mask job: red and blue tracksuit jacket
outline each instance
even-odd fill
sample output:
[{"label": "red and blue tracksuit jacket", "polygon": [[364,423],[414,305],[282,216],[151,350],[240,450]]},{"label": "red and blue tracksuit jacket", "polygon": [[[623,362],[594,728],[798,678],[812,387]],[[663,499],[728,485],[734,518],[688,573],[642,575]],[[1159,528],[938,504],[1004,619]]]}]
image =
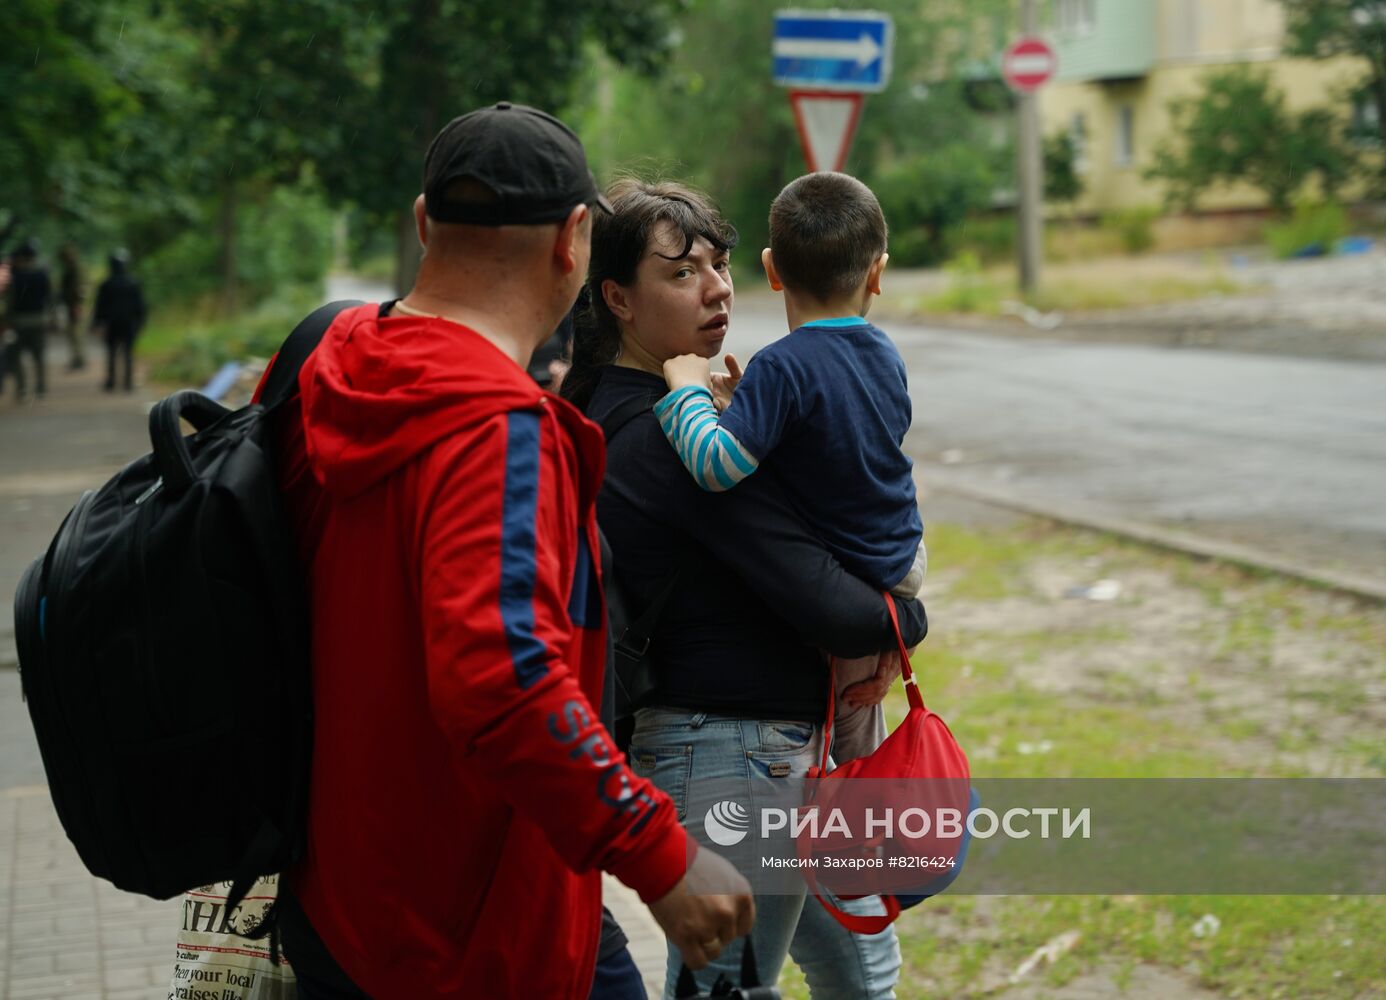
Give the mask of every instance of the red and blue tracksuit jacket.
[{"label": "red and blue tracksuit jacket", "polygon": [[343,970],[372,997],[587,997],[600,929],[600,870],[611,872],[650,902],[668,892],[684,874],[689,844],[669,799],[630,771],[598,718],[605,657],[605,626],[594,505],[605,462],[601,432],[568,404],[540,390],[515,362],[475,331],[439,318],[379,318],[380,306],[367,305],[340,314],[301,372],[299,397],[284,413],[280,427],[281,481],[300,540],[311,596],[315,729],[307,856],[288,880],[309,919]]}]

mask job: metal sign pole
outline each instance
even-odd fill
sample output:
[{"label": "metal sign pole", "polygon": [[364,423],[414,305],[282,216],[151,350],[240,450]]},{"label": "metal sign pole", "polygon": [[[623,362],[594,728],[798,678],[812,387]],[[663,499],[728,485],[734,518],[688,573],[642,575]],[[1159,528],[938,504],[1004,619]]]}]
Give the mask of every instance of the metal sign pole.
[{"label": "metal sign pole", "polygon": [[[1018,223],[1019,282],[1022,293],[1030,295],[1040,284],[1042,252],[1042,157],[1037,90],[1021,93],[1018,103]],[[1021,33],[1027,37],[1037,34],[1036,0],[1021,0]]]}]

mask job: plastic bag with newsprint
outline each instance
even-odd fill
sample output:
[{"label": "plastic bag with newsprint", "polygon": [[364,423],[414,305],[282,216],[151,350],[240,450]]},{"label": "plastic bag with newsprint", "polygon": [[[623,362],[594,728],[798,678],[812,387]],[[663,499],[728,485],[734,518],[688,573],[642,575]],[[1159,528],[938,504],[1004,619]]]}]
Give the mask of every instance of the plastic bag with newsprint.
[{"label": "plastic bag with newsprint", "polygon": [[230,881],[197,888],[184,894],[174,967],[167,1000],[295,1000],[297,993],[293,972],[281,954],[279,965],[271,962],[268,939],[251,940],[241,935],[255,929],[276,899],[278,876],[272,875],[256,880],[242,902],[228,912],[224,904],[231,885]]}]

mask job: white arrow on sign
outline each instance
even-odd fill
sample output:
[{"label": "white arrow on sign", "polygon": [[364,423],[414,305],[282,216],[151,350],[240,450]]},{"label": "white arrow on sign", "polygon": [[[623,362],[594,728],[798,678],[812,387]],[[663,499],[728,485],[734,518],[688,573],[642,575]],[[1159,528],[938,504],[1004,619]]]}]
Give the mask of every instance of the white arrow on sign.
[{"label": "white arrow on sign", "polygon": [[883,50],[868,33],[863,33],[856,41],[803,38],[776,38],[773,43],[773,53],[776,58],[853,60],[859,68],[869,65],[879,59]]}]

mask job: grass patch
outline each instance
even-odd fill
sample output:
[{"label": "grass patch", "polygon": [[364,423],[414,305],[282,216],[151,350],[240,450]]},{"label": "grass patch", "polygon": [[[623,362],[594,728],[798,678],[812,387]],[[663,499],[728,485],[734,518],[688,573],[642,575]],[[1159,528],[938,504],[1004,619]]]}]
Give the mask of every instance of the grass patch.
[{"label": "grass patch", "polygon": [[1020,293],[1013,270],[1006,267],[982,269],[974,255],[964,254],[946,268],[949,283],[941,291],[916,297],[906,304],[908,311],[917,314],[953,313],[990,317],[1006,314],[1010,303],[1023,302],[1043,311],[1077,312],[1159,305],[1245,291],[1245,286],[1232,278],[1218,265],[1209,262],[1200,267],[1156,262],[1096,262],[1086,265],[1062,265],[1051,268],[1037,293],[1025,296]]},{"label": "grass patch", "polygon": [[152,380],[189,385],[201,384],[226,362],[251,357],[269,358],[276,352],[297,323],[321,301],[321,291],[314,288],[301,288],[283,292],[251,309],[230,317],[221,316],[207,301],[161,309],[138,340],[138,354],[148,364]]},{"label": "grass patch", "polygon": [[[1020,896],[988,900],[986,907],[955,907],[951,901],[931,910],[932,900],[907,913],[899,922],[905,968],[898,992],[901,998],[945,998],[977,996],[997,985],[1033,951],[1058,935],[1075,929],[1081,936],[1073,950],[1048,971],[1036,970],[1024,981],[1059,985],[1089,968],[1101,967],[1119,984],[1141,963],[1177,970],[1200,986],[1229,996],[1317,998],[1376,995],[1386,964],[1378,947],[1382,917],[1381,903],[1372,897],[1290,896]],[[1199,937],[1193,929],[1206,914],[1218,921],[1218,931]],[[940,927],[947,927],[948,941],[938,941]]]},{"label": "grass patch", "polygon": [[[1058,559],[1094,575],[1164,577],[1182,600],[1207,608],[1207,618],[1182,625],[1204,636],[1205,660],[1190,665],[1186,710],[1173,718],[1152,712],[1152,694],[1126,673],[1103,680],[1100,700],[1036,689],[1023,681],[1017,668],[1030,659],[1072,656],[1142,640],[1126,626],[1098,620],[1089,627],[1011,631],[1009,619],[954,632],[941,626],[918,650],[914,663],[927,704],[944,717],[970,755],[973,773],[980,778],[1051,777],[1304,777],[1303,771],[1272,753],[1229,756],[1241,742],[1272,740],[1275,750],[1295,754],[1325,739],[1309,726],[1257,721],[1236,704],[1214,706],[1201,678],[1211,679],[1229,663],[1267,668],[1281,638],[1310,632],[1353,658],[1381,648],[1386,615],[1293,581],[1164,552],[1044,522],[1028,521],[1005,528],[972,530],[949,524],[931,524],[928,538],[939,619],[949,603],[1008,601],[1000,616],[1026,601],[1049,602],[1033,585],[1041,561]],[[1142,974],[1167,977],[1171,996],[1192,984],[1230,998],[1386,996],[1386,952],[1378,946],[1386,927],[1386,900],[1367,896],[1080,896],[938,897],[906,913],[897,924],[905,964],[897,993],[903,1000],[1007,995],[1006,977],[1036,949],[1069,930],[1081,934],[1078,944],[1052,968],[1036,967],[1023,984],[1056,991],[1068,980],[1094,970],[1111,979],[1115,993]],[[1348,716],[1361,704],[1362,688],[1346,677],[1293,678],[1266,670],[1266,683],[1285,690],[1297,705]],[[1367,730],[1350,735],[1338,750],[1386,777],[1386,741]],[[808,1000],[808,990],[799,971],[790,967],[781,983],[785,998]],[[892,725],[903,717],[907,702],[897,688],[885,705]],[[1194,929],[1207,914],[1216,918],[1217,931],[1199,936]]]},{"label": "grass patch", "polygon": [[1033,593],[1028,570],[1037,557],[1065,556],[1075,558],[1101,558],[1112,551],[1112,542],[1097,534],[1062,529],[1048,522],[1034,520],[1008,531],[978,532],[945,523],[931,523],[925,531],[930,561],[937,574],[947,574],[949,598],[964,600],[987,600]]},{"label": "grass patch", "polygon": [[[1094,705],[1076,703],[1072,697],[1035,690],[1007,676],[1004,663],[983,661],[987,669],[977,670],[978,661],[944,645],[927,642],[912,659],[928,705],[943,716],[972,759],[972,773],[979,778],[1148,778],[1250,776],[1249,772],[1206,748],[1206,738],[1195,723],[1185,727],[1151,717],[1139,703]],[[896,689],[886,701],[886,715],[893,726],[909,707],[903,691]]]},{"label": "grass patch", "polygon": [[1317,203],[1310,201],[1302,201],[1295,206],[1291,218],[1266,226],[1265,235],[1267,244],[1276,258],[1287,259],[1302,254],[1317,256],[1331,254],[1337,241],[1348,234],[1349,227],[1346,213],[1342,206],[1332,202]]}]

